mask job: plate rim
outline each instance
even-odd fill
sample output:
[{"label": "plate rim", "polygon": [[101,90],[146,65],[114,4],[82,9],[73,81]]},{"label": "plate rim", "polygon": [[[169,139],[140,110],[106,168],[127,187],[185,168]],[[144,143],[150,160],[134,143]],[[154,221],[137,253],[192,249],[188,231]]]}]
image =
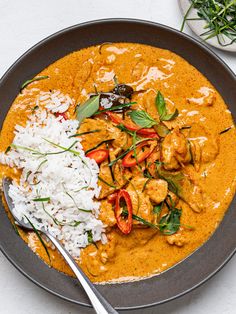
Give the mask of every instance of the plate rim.
[{"label": "plate rim", "polygon": [[[24,52],[23,54],[19,56],[13,64],[7,69],[3,75],[0,80],[0,87],[4,80],[11,72],[18,63],[34,50],[39,47],[43,44],[63,34],[71,31],[75,29],[93,25],[108,23],[119,22],[132,23],[148,25],[161,28],[171,32],[186,39],[200,47],[216,59],[221,63],[231,76],[236,80],[236,75],[231,68],[227,65],[225,61],[218,56],[211,48],[207,46],[197,39],[172,27],[159,23],[147,20],[132,18],[107,18],[101,19],[92,20],[81,23],[75,24],[71,26],[64,28],[42,39]],[[199,287],[205,283],[222,269],[230,260],[236,252],[236,246],[232,251],[217,268],[202,280],[190,288],[178,294],[167,299],[149,304],[134,306],[116,307],[117,310],[127,310],[142,309],[166,303],[176,299],[194,290]],[[32,282],[44,290],[68,302],[87,307],[92,308],[90,304],[79,301],[74,300],[52,290],[44,285],[40,283],[29,274],[22,269],[20,265],[9,256],[2,246],[1,240],[0,242],[0,249],[3,254],[12,265],[22,274]],[[233,202],[233,198],[228,207],[229,208],[231,203]],[[200,246],[196,251],[200,249],[203,246]],[[191,256],[195,251],[188,255]],[[206,244],[211,237],[205,242]],[[224,217],[220,220],[223,221]]]}]

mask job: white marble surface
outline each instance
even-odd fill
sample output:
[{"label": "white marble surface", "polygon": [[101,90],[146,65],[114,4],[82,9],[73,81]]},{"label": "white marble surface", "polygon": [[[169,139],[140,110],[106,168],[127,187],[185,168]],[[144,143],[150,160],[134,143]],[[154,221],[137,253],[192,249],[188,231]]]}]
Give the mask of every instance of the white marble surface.
[{"label": "white marble surface", "polygon": [[[40,40],[49,35],[63,28],[82,22],[95,19],[114,17],[128,17],[144,19],[159,22],[180,29],[181,17],[176,0],[66,0],[43,0],[39,1],[33,0],[0,0],[0,77],[13,62],[25,51]],[[49,294],[36,286],[17,272],[0,252],[0,314],[10,314],[14,313],[21,314],[29,313],[34,314],[58,314],[93,313],[93,311],[67,303]],[[236,257],[234,257],[223,270],[207,283],[188,295],[170,303],[146,310],[132,311],[131,313],[140,313],[197,314],[232,314],[236,313]],[[215,50],[217,54],[221,56],[236,73],[236,55]]]}]

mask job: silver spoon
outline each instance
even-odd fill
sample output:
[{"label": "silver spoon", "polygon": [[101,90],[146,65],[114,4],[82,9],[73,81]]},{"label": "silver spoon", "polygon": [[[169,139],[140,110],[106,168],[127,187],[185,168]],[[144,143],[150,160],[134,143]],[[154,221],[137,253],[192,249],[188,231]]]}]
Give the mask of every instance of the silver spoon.
[{"label": "silver spoon", "polygon": [[[48,232],[42,229],[38,231],[47,236],[59,251],[62,255],[74,273],[87,294],[97,314],[108,314],[106,313],[113,314],[118,313],[105,299],[98,291],[93,284],[79,267],[71,256],[57,239]],[[12,182],[12,180],[8,178],[3,178],[3,189],[4,195],[8,205],[9,209],[15,220],[18,225],[27,230],[34,230],[30,224],[18,219],[19,218],[15,217],[12,211],[14,206],[10,197],[9,196],[9,187]]]}]

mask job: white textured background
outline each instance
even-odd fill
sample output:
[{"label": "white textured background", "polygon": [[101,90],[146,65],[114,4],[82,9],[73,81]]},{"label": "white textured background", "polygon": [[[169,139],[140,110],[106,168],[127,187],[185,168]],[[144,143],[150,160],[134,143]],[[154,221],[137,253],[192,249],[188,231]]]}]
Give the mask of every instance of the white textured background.
[{"label": "white textured background", "polygon": [[[63,28],[82,22],[95,19],[114,17],[127,17],[145,19],[165,24],[180,29],[181,17],[176,0],[69,0],[0,0],[0,77],[16,59],[29,48],[43,38]],[[6,260],[0,252],[0,314],[23,314],[27,313],[34,314],[73,314],[77,313],[88,314],[94,311],[67,303],[45,292],[26,279]],[[207,283],[193,292],[173,302],[150,309],[130,312],[139,314],[143,313],[152,314],[166,313],[171,314],[236,314],[236,257],[234,257],[223,270]],[[236,54],[232,54],[215,51],[217,52],[236,73]]]}]

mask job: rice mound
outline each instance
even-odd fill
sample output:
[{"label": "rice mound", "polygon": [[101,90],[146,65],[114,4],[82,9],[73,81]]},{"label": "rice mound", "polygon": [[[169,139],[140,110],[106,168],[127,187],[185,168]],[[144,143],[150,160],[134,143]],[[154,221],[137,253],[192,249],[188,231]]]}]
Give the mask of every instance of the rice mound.
[{"label": "rice mound", "polygon": [[29,117],[25,127],[17,125],[15,128],[15,136],[10,150],[6,153],[0,153],[0,163],[5,164],[11,167],[16,167],[22,170],[21,178],[19,183],[14,181],[10,187],[9,194],[13,201],[14,207],[14,213],[20,220],[23,219],[27,222],[26,216],[38,230],[42,228],[48,231],[64,244],[65,247],[73,257],[78,258],[80,255],[80,249],[86,247],[91,241],[95,242],[100,240],[104,243],[106,242],[105,227],[102,222],[98,219],[100,203],[93,199],[101,193],[98,184],[98,178],[99,168],[95,161],[86,157],[79,138],[69,137],[75,134],[79,125],[77,120],[64,120],[61,116],[57,117],[44,109],[39,108],[34,114]]}]

